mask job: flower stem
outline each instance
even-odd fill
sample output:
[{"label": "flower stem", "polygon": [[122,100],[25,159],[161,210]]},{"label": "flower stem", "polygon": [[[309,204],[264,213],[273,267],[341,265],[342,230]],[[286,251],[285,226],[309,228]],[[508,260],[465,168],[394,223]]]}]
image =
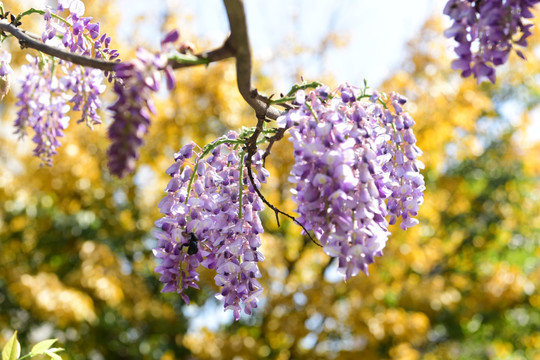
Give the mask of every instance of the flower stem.
[{"label": "flower stem", "polygon": [[191,189],[199,164],[200,160],[207,156],[208,154],[218,146],[226,143],[233,144],[242,144],[246,143],[242,140],[237,140],[229,139],[226,137],[221,137],[223,138],[218,138],[215,142],[208,144],[204,146],[201,155],[197,157],[195,163],[194,168],[189,181],[187,192],[187,196],[185,202],[187,204],[190,195]]},{"label": "flower stem", "polygon": [[238,215],[239,219],[242,219],[242,206],[243,186],[243,170],[246,153],[245,151],[241,151],[239,154],[240,158],[239,173],[239,195],[238,193],[239,199],[239,206]]}]

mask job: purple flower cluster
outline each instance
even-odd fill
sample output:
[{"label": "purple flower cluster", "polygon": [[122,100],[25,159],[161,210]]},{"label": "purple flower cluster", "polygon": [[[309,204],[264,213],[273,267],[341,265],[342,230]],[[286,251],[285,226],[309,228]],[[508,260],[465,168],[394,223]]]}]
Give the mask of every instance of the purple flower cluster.
[{"label": "purple flower cluster", "polygon": [[[523,21],[534,17],[530,9],[540,0],[449,0],[444,9],[444,14],[449,16],[453,21],[453,25],[444,32],[446,36],[455,40],[458,44],[455,51],[459,58],[452,62],[452,69],[461,70],[464,78],[472,74],[481,82],[485,77],[494,83],[496,75],[494,67],[505,63],[514,45],[527,46],[527,39],[531,34],[530,28],[534,25]],[[520,57],[525,58],[520,50],[515,50]]]},{"label": "purple flower cluster", "polygon": [[101,124],[100,116],[97,112],[101,107],[101,101],[99,97],[105,90],[106,86],[103,82],[104,74],[100,71],[95,69],[87,68],[80,66],[74,66],[68,74],[61,79],[65,84],[66,88],[72,91],[73,95],[68,101],[73,104],[73,110],[77,111],[81,111],[81,117],[77,123],[85,122],[91,128],[95,125]]},{"label": "purple flower cluster", "polygon": [[0,48],[0,100],[2,100],[9,90],[10,84],[8,75],[13,72],[13,71],[10,65],[11,59],[11,54],[4,49]]},{"label": "purple flower cluster", "polygon": [[[45,10],[46,27],[42,34],[42,40],[53,45],[62,45],[74,53],[112,60],[117,59],[119,55],[117,50],[109,48],[111,38],[105,34],[99,35],[99,23],[91,23],[92,17],[83,17],[85,9],[84,4],[79,0],[59,0],[55,15],[59,16],[63,11],[68,11],[68,15],[64,21],[60,20],[51,13],[50,9]],[[103,73],[97,69],[85,68],[61,61],[67,70],[64,74],[62,81],[66,82],[67,87],[75,95],[69,100],[73,105],[73,110],[82,111],[82,118],[77,122],[84,122],[90,127],[101,123],[100,117],[96,110],[102,106],[98,96],[106,89],[103,83]]]},{"label": "purple flower cluster", "polygon": [[168,64],[168,59],[164,54],[169,46],[179,38],[179,33],[175,30],[168,33],[162,44],[162,51],[153,54],[141,48],[136,51],[137,59],[129,62],[124,62],[116,65],[116,80],[114,84],[114,90],[118,97],[114,104],[109,107],[113,114],[113,122],[109,128],[108,133],[112,143],[108,151],[109,160],[108,165],[112,174],[122,177],[133,171],[138,154],[138,149],[143,143],[143,137],[148,131],[151,121],[150,116],[156,112],[152,99],[152,93],[159,91],[160,87],[162,69],[166,76],[167,87],[171,90],[175,85],[172,69]]},{"label": "purple flower cluster", "polygon": [[[89,127],[102,123],[97,111],[101,106],[100,96],[105,90],[103,71],[95,69],[85,68],[60,60],[45,58],[36,58],[29,56],[27,65],[22,67],[24,77],[22,81],[22,90],[18,97],[17,105],[20,107],[15,122],[16,133],[23,137],[27,134],[26,127],[31,127],[36,134],[32,139],[36,144],[34,154],[42,159],[43,163],[50,165],[60,143],[58,139],[69,123],[69,119],[66,115],[72,104],[73,110],[81,111],[82,115],[78,122],[86,122]],[[85,8],[80,0],[59,0],[56,12],[53,14],[49,8],[44,15],[46,26],[41,39],[49,45],[64,47],[75,53],[98,57],[105,57],[111,60],[118,57],[117,51],[109,48],[111,39],[105,35],[99,36],[99,24],[91,22],[92,18],[83,16]],[[69,14],[64,21],[59,20],[59,14],[66,9]]]},{"label": "purple flower cluster", "polygon": [[424,177],[419,173],[419,168],[423,168],[423,163],[416,159],[423,153],[416,144],[416,139],[412,129],[415,122],[409,114],[403,111],[402,107],[406,102],[406,98],[393,92],[389,95],[389,103],[393,111],[385,108],[383,118],[386,140],[383,146],[378,150],[379,160],[382,166],[383,173],[388,176],[384,181],[385,185],[391,192],[387,199],[387,207],[390,218],[389,223],[392,225],[396,223],[398,218],[402,218],[400,226],[404,230],[419,223],[414,217],[418,214],[419,207],[423,201],[423,193],[425,189]]},{"label": "purple flower cluster", "polygon": [[421,154],[412,131],[413,119],[401,109],[406,100],[397,94],[391,94],[389,98],[382,98],[375,92],[370,102],[360,101],[365,96],[358,89],[348,85],[343,85],[330,93],[328,87],[321,87],[306,95],[302,89],[296,93],[296,102],[300,107],[289,111],[278,119],[278,126],[289,128],[294,146],[295,163],[288,181],[294,184],[293,199],[297,204],[298,221],[308,230],[313,231],[327,255],[338,258],[338,270],[347,280],[361,271],[367,274],[369,264],[374,261],[374,256],[381,256],[389,234],[387,215],[394,224],[398,217],[402,218],[401,227],[405,229],[416,224],[415,216],[423,200],[424,180],[418,169],[421,163],[416,157]]},{"label": "purple flower cluster", "polygon": [[[42,41],[47,42],[52,41],[53,45],[56,40],[72,52],[84,55],[111,60],[118,58],[119,54],[117,50],[109,48],[111,38],[104,34],[100,35],[100,27],[99,23],[92,23],[92,17],[84,17],[85,7],[82,1],[78,0],[58,0],[58,5],[53,17],[50,9],[46,9],[44,17],[47,26],[42,34]],[[64,11],[68,11],[68,16],[62,21],[57,18]]]},{"label": "purple flower cluster", "polygon": [[13,72],[13,71],[10,65],[11,59],[11,54],[7,51],[1,48],[0,49],[0,75],[1,77],[6,76],[11,73]]},{"label": "purple flower cluster", "polygon": [[[257,279],[262,277],[257,264],[265,259],[258,249],[261,245],[260,234],[264,231],[258,214],[265,206],[253,189],[244,163],[245,152],[235,149],[239,142],[237,133],[232,132],[225,138],[220,138],[197,154],[193,144],[184,146],[175,156],[175,161],[165,172],[172,177],[165,190],[167,194],[158,205],[165,216],[154,223],[158,229],[155,234],[158,242],[153,254],[161,261],[155,271],[161,274],[160,281],[166,284],[161,292],[178,292],[187,304],[190,300],[184,291],[190,287],[198,289],[199,275],[196,268],[200,265],[216,271],[215,282],[221,289],[216,297],[224,302],[224,310],[232,310],[236,321],[240,318],[242,307],[246,314],[251,314],[253,308],[257,308],[258,298],[263,289]],[[257,153],[253,158],[253,170],[256,175],[255,186],[259,187],[266,179],[269,174],[263,167],[261,153]]]},{"label": "purple flower cluster", "polygon": [[62,82],[57,79],[51,71],[51,67],[40,63],[38,58],[27,55],[28,64],[22,66],[22,70],[25,76],[22,82],[22,88],[16,104],[19,108],[15,122],[15,132],[21,138],[25,137],[27,127],[31,127],[36,134],[32,139],[35,144],[34,155],[40,158],[44,164],[52,165],[52,156],[57,153],[57,148],[61,145],[58,138],[63,136],[63,132],[69,124],[69,117],[66,115],[70,108],[67,102],[66,88]]}]

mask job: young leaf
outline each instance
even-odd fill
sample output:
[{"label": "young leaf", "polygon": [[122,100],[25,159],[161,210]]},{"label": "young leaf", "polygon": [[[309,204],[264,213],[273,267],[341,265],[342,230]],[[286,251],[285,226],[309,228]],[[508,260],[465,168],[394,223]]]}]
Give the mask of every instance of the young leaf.
[{"label": "young leaf", "polygon": [[48,339],[40,342],[34,345],[30,353],[32,357],[37,355],[42,354],[52,346],[57,340],[58,339]]},{"label": "young leaf", "polygon": [[2,351],[2,360],[15,360],[19,358],[21,350],[21,347],[17,339],[17,331],[15,331],[13,335],[8,342],[7,342]]},{"label": "young leaf", "polygon": [[55,352],[60,351],[64,350],[61,348],[51,348],[53,349],[46,350],[45,349],[44,354],[48,355],[51,359],[56,360],[62,360],[62,358]]}]

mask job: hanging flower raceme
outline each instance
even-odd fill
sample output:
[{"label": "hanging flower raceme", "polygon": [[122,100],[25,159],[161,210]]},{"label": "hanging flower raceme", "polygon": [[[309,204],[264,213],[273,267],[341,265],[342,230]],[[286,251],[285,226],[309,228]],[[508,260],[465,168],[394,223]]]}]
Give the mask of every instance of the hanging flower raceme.
[{"label": "hanging flower raceme", "polygon": [[[459,45],[454,49],[459,58],[452,62],[452,69],[462,70],[462,76],[467,77],[473,74],[480,81],[485,78],[494,83],[496,76],[494,67],[504,64],[515,45],[527,47],[527,38],[532,34],[530,29],[533,25],[524,20],[533,18],[532,7],[537,4],[540,0],[449,0],[444,9],[444,14],[449,16],[453,21],[453,25],[444,32],[446,36],[455,40]],[[524,59],[522,52],[516,49],[516,53]]]},{"label": "hanging flower raceme", "polygon": [[[93,23],[91,17],[84,17],[85,7],[81,0],[59,0],[58,5],[55,12],[51,12],[51,8],[46,10],[44,16],[46,27],[42,34],[42,39],[45,43],[55,46],[62,46],[73,53],[111,60],[117,59],[119,55],[117,50],[109,48],[111,38],[104,34],[99,33],[100,28],[99,23]],[[103,82],[105,74],[100,70],[75,65],[60,60],[59,64],[67,70],[57,75],[64,84],[67,90],[71,91],[73,95],[68,100],[73,106],[73,110],[83,112],[78,122],[84,122],[91,128],[95,125],[103,123],[97,111],[101,106],[100,95],[106,90]],[[61,21],[60,16],[65,10],[69,14]],[[109,74],[110,79],[113,74]]]},{"label": "hanging flower raceme", "polygon": [[0,100],[2,100],[9,91],[10,85],[9,78],[9,74],[13,72],[13,71],[10,65],[11,59],[11,54],[4,49],[0,48]]},{"label": "hanging flower raceme", "polygon": [[[166,171],[172,178],[165,189],[167,193],[158,206],[165,216],[156,222],[158,229],[155,234],[158,242],[153,254],[161,261],[155,271],[161,274],[160,281],[166,284],[161,292],[175,292],[180,293],[185,302],[190,303],[185,291],[189,287],[198,288],[199,275],[196,268],[200,265],[216,271],[215,282],[221,289],[217,298],[223,301],[225,310],[232,310],[236,321],[240,316],[242,308],[246,314],[251,314],[252,309],[257,307],[258,297],[263,289],[257,279],[261,276],[257,263],[265,259],[258,249],[261,245],[260,234],[264,231],[258,213],[264,208],[264,204],[256,194],[250,182],[245,164],[245,152],[237,149],[242,143],[237,134],[231,131],[227,137],[221,138],[208,145],[200,152],[195,152],[193,144],[184,146],[175,156],[175,162]],[[262,167],[261,154],[256,153],[252,161],[256,187],[265,182],[268,172]]]},{"label": "hanging flower raceme", "polygon": [[162,51],[153,54],[142,48],[138,48],[136,60],[121,63],[116,66],[116,80],[114,86],[114,90],[117,95],[117,101],[108,108],[113,112],[113,122],[109,128],[108,133],[112,143],[108,151],[109,160],[108,165],[112,174],[122,177],[133,171],[138,154],[138,149],[143,143],[143,137],[148,131],[151,121],[151,114],[156,113],[152,98],[153,93],[159,91],[161,82],[161,73],[163,69],[166,75],[167,85],[170,91],[176,85],[165,53],[170,45],[179,38],[179,33],[175,30],[167,34],[162,44]]},{"label": "hanging flower raceme", "polygon": [[374,94],[369,102],[361,100],[367,96],[352,86],[344,85],[331,92],[327,87],[321,87],[307,95],[301,90],[296,93],[297,109],[291,110],[277,120],[279,126],[289,128],[294,146],[295,163],[288,181],[294,184],[293,199],[297,204],[298,220],[306,229],[313,232],[327,254],[339,258],[338,269],[346,280],[362,271],[366,273],[375,256],[381,255],[389,234],[387,217],[393,224],[401,217],[401,227],[405,229],[418,223],[414,218],[423,199],[424,181],[418,169],[423,164],[415,158],[421,154],[412,131],[414,120],[401,109],[406,100],[397,94],[392,94],[387,98]]},{"label": "hanging flower raceme", "polygon": [[22,66],[22,70],[25,76],[22,82],[22,88],[16,104],[19,108],[15,122],[15,132],[22,139],[27,133],[27,127],[31,127],[35,133],[32,139],[35,144],[34,155],[40,158],[43,164],[52,165],[52,156],[57,153],[57,148],[61,145],[59,139],[63,134],[69,123],[69,117],[66,115],[70,108],[64,84],[52,73],[51,68],[47,62],[41,62],[38,58],[27,55],[28,64]]},{"label": "hanging flower raceme", "polygon": [[[85,122],[89,127],[102,123],[97,110],[102,106],[99,97],[105,90],[104,73],[100,70],[87,68],[49,57],[37,57],[27,56],[28,64],[22,67],[23,76],[22,89],[18,96],[17,106],[20,108],[15,121],[15,131],[22,139],[27,133],[27,127],[31,127],[36,134],[32,139],[36,144],[34,154],[42,159],[43,164],[52,165],[52,155],[57,154],[57,148],[61,145],[58,139],[69,124],[69,119],[66,115],[72,106],[73,110],[83,112],[78,122]],[[104,34],[99,37],[99,23],[92,23],[90,17],[83,17],[85,9],[83,3],[78,0],[59,0],[56,10],[47,9],[43,14],[46,25],[41,38],[47,45],[63,47],[74,53],[112,60],[118,58],[118,52],[109,48],[110,38]],[[64,10],[69,14],[65,19],[59,17]]]}]

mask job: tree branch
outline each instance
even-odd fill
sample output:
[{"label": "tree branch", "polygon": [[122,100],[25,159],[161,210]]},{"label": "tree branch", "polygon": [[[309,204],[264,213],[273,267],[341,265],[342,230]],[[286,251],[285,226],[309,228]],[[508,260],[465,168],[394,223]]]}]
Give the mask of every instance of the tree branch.
[{"label": "tree branch", "polygon": [[264,167],[266,159],[270,154],[271,150],[274,143],[282,139],[285,133],[288,129],[289,128],[284,127],[283,128],[279,128],[275,134],[270,138],[269,139],[269,143],[262,157]]},{"label": "tree branch", "polygon": [[[255,111],[256,115],[275,120],[281,115],[281,111],[274,107],[269,106],[269,99],[260,93],[252,86],[251,79],[252,66],[251,59],[251,52],[243,0],[223,0],[230,24],[231,34],[221,47],[194,56],[193,60],[183,62],[178,60],[169,60],[169,64],[175,69],[200,65],[207,65],[212,62],[220,61],[234,56],[236,60],[237,83],[239,91],[245,100]],[[81,66],[90,67],[106,71],[114,71],[115,67],[119,62],[96,58],[73,53],[66,50],[43,43],[39,36],[20,29],[3,18],[0,22],[0,32],[9,33],[19,40],[20,48],[32,48],[46,54]]]},{"label": "tree branch", "polygon": [[[119,62],[105,60],[77,54],[43,43],[38,36],[18,28],[4,20],[0,20],[0,31],[11,34],[18,39],[22,48],[31,48],[46,54],[81,66],[90,67],[106,71],[114,71],[115,67]],[[200,65],[206,65],[212,62],[220,61],[235,56],[228,38],[222,46],[211,51],[202,53],[193,56],[201,62],[193,61],[186,63],[173,60],[169,60],[169,64],[175,69]]]},{"label": "tree branch", "polygon": [[244,7],[243,0],[223,0],[226,10],[230,26],[231,34],[229,38],[235,54],[236,62],[237,82],[239,91],[245,100],[255,111],[258,117],[262,116],[266,118],[275,119],[282,114],[278,109],[269,106],[269,99],[259,93],[251,84],[251,73],[252,69],[251,56],[251,51],[247,27],[246,17]]}]

